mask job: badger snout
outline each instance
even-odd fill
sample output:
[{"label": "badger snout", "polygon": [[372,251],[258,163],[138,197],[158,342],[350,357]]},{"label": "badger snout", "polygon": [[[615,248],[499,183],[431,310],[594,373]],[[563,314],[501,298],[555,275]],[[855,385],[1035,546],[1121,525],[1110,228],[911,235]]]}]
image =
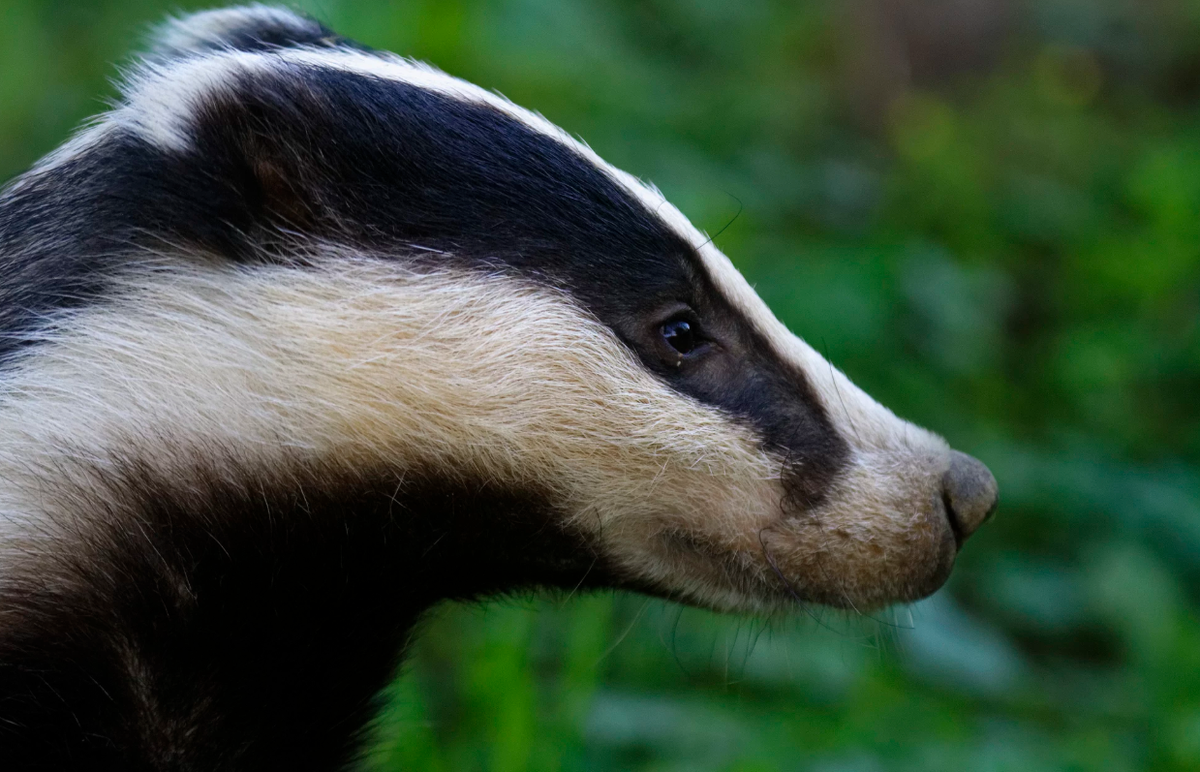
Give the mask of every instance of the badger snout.
[{"label": "badger snout", "polygon": [[994,476],[984,464],[970,455],[957,451],[951,451],[950,465],[942,479],[944,507],[958,547],[993,515],[998,505],[998,487]]},{"label": "badger snout", "polygon": [[819,505],[807,508],[784,505],[780,518],[758,536],[767,562],[766,582],[775,576],[778,593],[805,601],[858,610],[924,598],[939,589],[950,576],[963,543],[996,511],[998,483],[985,464],[967,454],[950,449],[940,437],[911,425],[903,425],[902,442],[862,444],[852,448],[849,459]]}]

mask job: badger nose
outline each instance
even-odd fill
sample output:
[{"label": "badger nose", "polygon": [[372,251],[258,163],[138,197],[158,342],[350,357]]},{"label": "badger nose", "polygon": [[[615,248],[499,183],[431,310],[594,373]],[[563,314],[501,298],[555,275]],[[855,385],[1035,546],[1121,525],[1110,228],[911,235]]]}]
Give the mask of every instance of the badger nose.
[{"label": "badger nose", "polygon": [[994,476],[984,464],[971,456],[957,451],[951,451],[950,467],[943,477],[943,501],[959,544],[967,538],[994,513],[998,503],[998,487]]}]

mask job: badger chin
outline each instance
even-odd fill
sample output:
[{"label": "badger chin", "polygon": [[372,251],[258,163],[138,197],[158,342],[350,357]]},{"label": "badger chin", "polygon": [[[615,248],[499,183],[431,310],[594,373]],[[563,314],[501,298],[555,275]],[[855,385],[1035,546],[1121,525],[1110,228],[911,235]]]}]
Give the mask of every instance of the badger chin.
[{"label": "badger chin", "polygon": [[648,584],[657,593],[723,611],[779,612],[809,603],[859,611],[919,600],[937,591],[948,579],[964,541],[990,515],[995,505],[995,480],[978,461],[952,450],[914,425],[905,431],[911,442],[924,433],[929,440],[924,453],[914,453],[911,445],[857,453],[820,496],[797,496],[788,481],[789,470],[760,492],[757,507],[747,497],[721,517],[711,515],[675,520],[650,541],[655,549],[632,563],[635,570],[649,564],[657,567]]}]

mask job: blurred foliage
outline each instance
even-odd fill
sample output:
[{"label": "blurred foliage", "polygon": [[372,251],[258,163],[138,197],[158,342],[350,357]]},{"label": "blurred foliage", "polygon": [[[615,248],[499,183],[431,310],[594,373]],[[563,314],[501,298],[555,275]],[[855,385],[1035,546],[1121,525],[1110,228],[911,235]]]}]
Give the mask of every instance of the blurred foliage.
[{"label": "blurred foliage", "polygon": [[[1190,770],[1200,768],[1200,35],[1199,0],[648,0],[315,0],[300,7],[366,43],[422,58],[544,113],[619,166],[653,181],[731,256],[785,321],[880,401],[990,463],[1002,485],[1001,515],[971,540],[948,587],[925,602],[861,617],[808,608],[791,620],[743,621],[624,594],[515,601],[440,609],[428,622],[405,674],[390,688],[367,765],[369,770],[863,770]],[[150,23],[175,7],[151,0],[0,0],[0,174],[11,177],[58,143],[115,90],[107,81]]]}]

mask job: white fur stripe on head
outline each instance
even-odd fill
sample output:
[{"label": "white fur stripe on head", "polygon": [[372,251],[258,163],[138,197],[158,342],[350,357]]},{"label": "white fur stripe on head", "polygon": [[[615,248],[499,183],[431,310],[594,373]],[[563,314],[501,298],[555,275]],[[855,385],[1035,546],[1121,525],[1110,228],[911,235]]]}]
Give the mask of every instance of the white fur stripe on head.
[{"label": "white fur stripe on head", "polygon": [[227,47],[229,39],[241,30],[248,29],[268,30],[301,38],[306,38],[321,31],[320,25],[282,8],[259,4],[253,4],[234,8],[203,11],[169,19],[166,23],[160,26],[155,37],[156,48],[162,51],[177,53]]},{"label": "white fur stripe on head", "polygon": [[779,322],[728,259],[656,189],[605,162],[592,149],[536,113],[520,107],[494,93],[444,73],[428,65],[384,53],[369,53],[351,49],[331,50],[301,48],[262,52],[226,51],[203,57],[158,65],[146,64],[131,76],[125,104],[112,116],[115,121],[137,128],[144,136],[178,151],[187,147],[194,108],[230,87],[239,73],[268,73],[294,67],[325,68],[412,85],[475,104],[485,104],[572,149],[615,180],[651,212],[698,251],[718,288],[749,318],[782,356],[795,362],[807,374],[836,426],[848,437],[859,437],[869,444],[889,447],[926,438],[927,432],[900,420],[861,390]]}]

